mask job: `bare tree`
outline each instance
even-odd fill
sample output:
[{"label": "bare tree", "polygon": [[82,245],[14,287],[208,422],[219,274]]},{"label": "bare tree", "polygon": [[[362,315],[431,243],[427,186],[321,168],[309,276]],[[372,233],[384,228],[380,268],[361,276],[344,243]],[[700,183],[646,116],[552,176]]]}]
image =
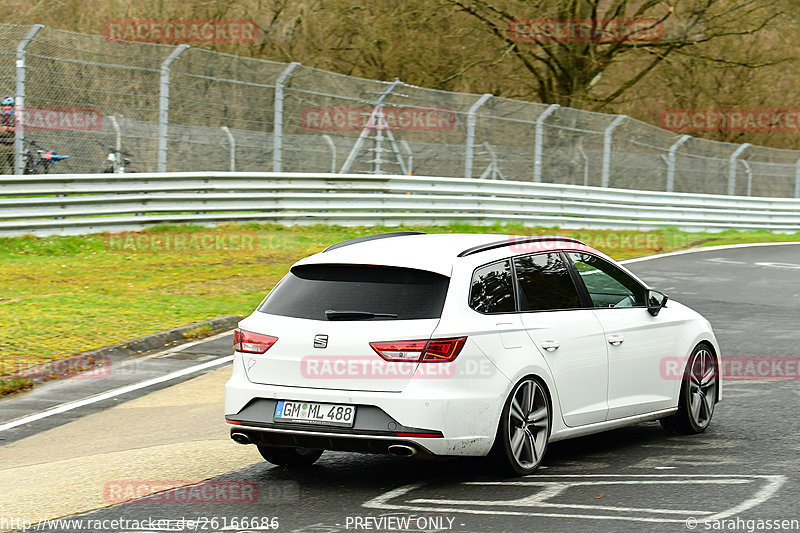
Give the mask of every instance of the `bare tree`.
[{"label": "bare tree", "polygon": [[[735,52],[735,48],[718,50],[719,57],[703,57],[704,44],[724,39],[756,35],[770,26],[781,13],[772,0],[575,0],[444,0],[456,11],[466,13],[480,22],[486,32],[492,36],[498,55],[512,56],[521,67],[531,95],[542,102],[577,107],[601,109],[614,102],[658,67],[672,54],[679,52],[707,60],[726,61],[726,52]],[[611,83],[599,83],[612,66],[624,60],[626,75]],[[766,63],[744,61],[736,66],[756,69]]]}]

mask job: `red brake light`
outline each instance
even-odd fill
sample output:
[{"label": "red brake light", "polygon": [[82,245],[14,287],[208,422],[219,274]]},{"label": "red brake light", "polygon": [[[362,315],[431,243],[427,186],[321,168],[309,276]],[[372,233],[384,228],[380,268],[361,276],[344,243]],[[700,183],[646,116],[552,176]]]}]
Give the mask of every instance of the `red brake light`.
[{"label": "red brake light", "polygon": [[246,353],[264,354],[279,338],[246,331],[238,328],[234,332],[233,347],[235,351]]},{"label": "red brake light", "polygon": [[429,342],[422,359],[423,362],[448,362],[454,360],[465,344],[467,337],[458,337],[460,338],[437,339],[431,339]]},{"label": "red brake light", "polygon": [[388,361],[405,362],[449,362],[455,359],[465,344],[467,337],[457,337],[459,338],[381,342],[373,342],[369,345],[384,359]]}]

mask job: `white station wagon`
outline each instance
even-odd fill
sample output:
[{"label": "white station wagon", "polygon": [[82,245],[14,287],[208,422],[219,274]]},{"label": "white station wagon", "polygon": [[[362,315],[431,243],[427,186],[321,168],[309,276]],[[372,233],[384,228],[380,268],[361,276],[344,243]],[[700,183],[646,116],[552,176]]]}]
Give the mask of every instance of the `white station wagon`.
[{"label": "white station wagon", "polygon": [[548,443],[656,419],[680,434],[705,431],[721,394],[719,349],[709,322],[699,314],[659,293],[602,253],[572,238],[397,232],[346,240],[298,262],[235,332],[233,373],[225,388],[225,414],[234,442],[256,445],[265,460],[277,465],[304,466],[314,463],[326,449],[399,455],[476,456],[495,455],[516,475],[530,474],[542,462]]}]

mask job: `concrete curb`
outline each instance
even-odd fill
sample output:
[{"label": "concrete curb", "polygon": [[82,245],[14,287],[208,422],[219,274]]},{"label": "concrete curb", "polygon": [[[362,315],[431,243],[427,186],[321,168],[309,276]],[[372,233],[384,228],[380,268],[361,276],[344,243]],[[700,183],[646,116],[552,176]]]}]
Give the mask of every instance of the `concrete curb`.
[{"label": "concrete curb", "polygon": [[39,382],[68,376],[91,369],[97,366],[158,349],[164,349],[171,345],[184,341],[193,340],[185,336],[188,332],[207,325],[210,329],[207,337],[235,327],[247,315],[230,315],[186,325],[120,342],[41,364],[33,365],[8,375],[0,376],[3,379],[29,379],[35,382]]}]

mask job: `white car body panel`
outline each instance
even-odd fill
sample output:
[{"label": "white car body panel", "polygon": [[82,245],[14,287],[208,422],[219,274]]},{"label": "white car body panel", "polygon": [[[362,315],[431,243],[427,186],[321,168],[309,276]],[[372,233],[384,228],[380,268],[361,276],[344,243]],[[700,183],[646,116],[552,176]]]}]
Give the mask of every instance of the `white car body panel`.
[{"label": "white car body panel", "polygon": [[[605,344],[608,354],[608,420],[616,419],[668,408],[673,405],[674,381],[659,370],[664,360],[677,354],[675,333],[673,323],[674,309],[665,307],[657,316],[653,316],[644,308],[623,308],[594,309],[593,312],[600,322],[605,333]],[[610,344],[615,337],[623,341],[617,345]]]},{"label": "white car body panel", "polygon": [[[521,313],[522,321],[553,376],[564,422],[569,427],[605,421],[608,411],[608,356],[604,332],[599,322],[590,309]],[[547,350],[542,347],[554,342],[558,344],[558,348]]]}]

